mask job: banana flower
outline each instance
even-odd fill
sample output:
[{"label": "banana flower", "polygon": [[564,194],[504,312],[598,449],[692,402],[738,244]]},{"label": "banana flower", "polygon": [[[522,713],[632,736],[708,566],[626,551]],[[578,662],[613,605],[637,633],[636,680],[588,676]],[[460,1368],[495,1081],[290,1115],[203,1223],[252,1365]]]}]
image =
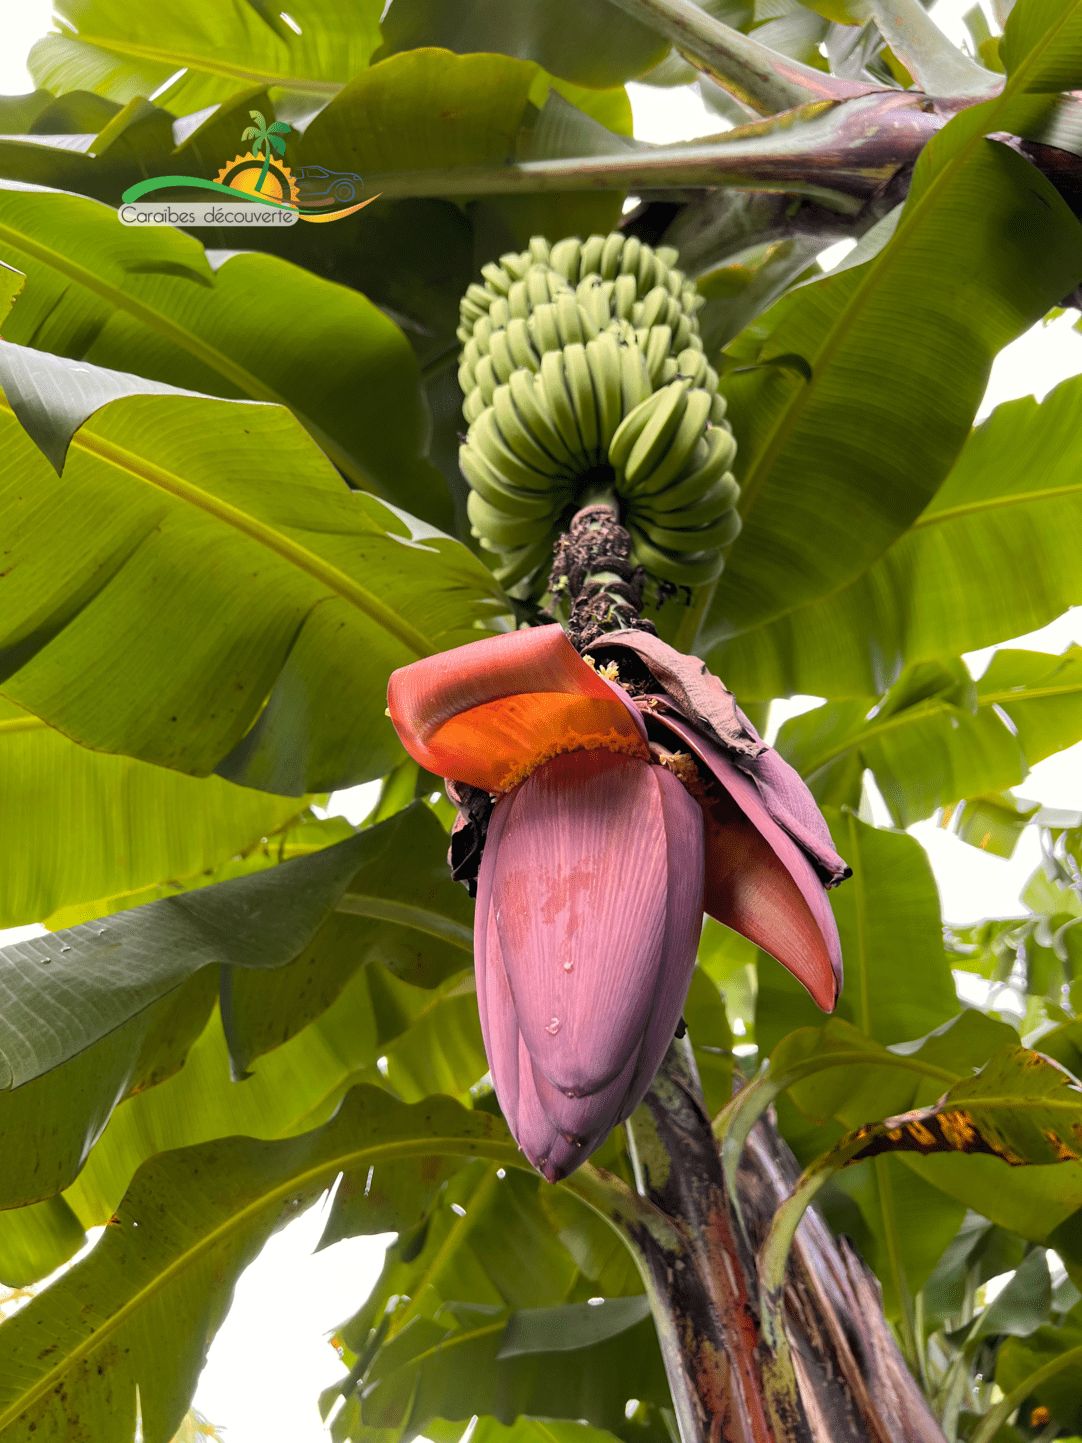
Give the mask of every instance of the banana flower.
[{"label": "banana flower", "polygon": [[449,779],[449,790],[462,811],[463,784],[494,800],[477,879],[474,942],[477,990],[484,1041],[499,1104],[526,1157],[552,1182],[572,1172],[641,1101],[679,1024],[693,969],[704,910],[765,949],[800,980],[823,1010],[833,1010],[841,984],[840,942],[824,889],[848,875],[808,789],[793,769],[760,740],[725,688],[701,664],[640,630],[605,635],[590,650],[600,667],[581,658],[557,624],[479,640],[395,671],[388,686],[389,714],[408,753],[423,766]]}]

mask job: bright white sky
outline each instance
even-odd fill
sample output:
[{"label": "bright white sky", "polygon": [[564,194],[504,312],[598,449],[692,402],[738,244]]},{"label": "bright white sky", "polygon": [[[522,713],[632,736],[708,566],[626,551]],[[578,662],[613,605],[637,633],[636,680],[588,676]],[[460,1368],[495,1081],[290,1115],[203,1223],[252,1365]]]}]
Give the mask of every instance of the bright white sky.
[{"label": "bright white sky", "polygon": [[[201,1412],[224,1430],[228,1443],[325,1443],[315,1401],[319,1392],[343,1373],[341,1363],[322,1338],[361,1304],[374,1282],[382,1261],[384,1241],[363,1239],[342,1242],[320,1254],[312,1254],[322,1226],[322,1210],[317,1207],[276,1235],[241,1280],[230,1315],[215,1341],[194,1402]],[[911,829],[928,849],[948,918],[960,923],[988,915],[1022,914],[1016,895],[1038,860],[1036,836],[1026,835],[1010,862],[991,857],[963,844],[928,821]],[[1082,336],[1072,330],[1075,312],[1046,327],[1038,326],[1005,350],[996,361],[981,416],[1004,400],[1031,393],[1039,398],[1062,379],[1082,372]],[[636,135],[659,142],[692,139],[720,128],[693,89],[663,90],[631,85]],[[50,28],[51,5],[48,0],[3,0],[0,94],[22,94],[33,88],[24,59],[31,43]],[[1082,745],[1038,764],[1019,790],[1026,797],[1059,806],[1082,808]],[[1076,611],[1017,643],[1053,653],[1082,638],[1082,612]],[[335,795],[330,810],[358,821],[371,809],[375,784]],[[956,43],[966,38],[960,17],[973,0],[942,0],[931,12]],[[798,697],[774,706],[770,737],[785,718],[813,706],[819,699]],[[967,658],[978,675],[986,666],[991,650]],[[823,255],[826,264],[837,264],[846,245]],[[17,938],[0,932],[0,944]],[[41,929],[18,929],[18,936]]]}]

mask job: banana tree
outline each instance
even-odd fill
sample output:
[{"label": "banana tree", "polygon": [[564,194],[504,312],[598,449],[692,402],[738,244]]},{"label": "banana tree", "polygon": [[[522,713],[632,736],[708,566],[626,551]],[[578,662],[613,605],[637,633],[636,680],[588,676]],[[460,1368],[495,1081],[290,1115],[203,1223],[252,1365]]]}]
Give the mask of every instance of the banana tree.
[{"label": "banana tree", "polygon": [[[1051,310],[1078,299],[1082,4],[1026,0],[969,19],[973,54],[950,47],[915,0],[694,6],[688,0],[294,5],[289,16],[186,0],[164,15],[61,0],[62,29],[34,47],[35,95],[0,101],[0,420],[5,434],[0,729],[11,855],[2,884],[4,925],[44,920],[49,931],[0,952],[0,1281],[31,1288],[105,1227],[94,1250],[0,1325],[0,1437],[172,1438],[240,1272],[281,1222],[334,1185],[324,1240],[393,1231],[382,1278],[335,1338],[346,1374],[320,1401],[334,1439],[528,1439],[909,1440],[1068,1437],[1082,1426],[1076,1365],[1082,1267],[1078,819],[1013,797],[1031,763],[1082,738],[1078,657],[1004,651],[976,682],[961,655],[1040,625],[1080,599],[1079,381],[972,424],[994,354]],[[107,209],[146,174],[215,176],[251,117],[285,162],[358,172],[382,201],[333,225],[249,233],[121,229]],[[1009,851],[1028,826],[1044,839],[1024,918],[944,934],[929,861],[914,838],[870,822],[869,771],[899,827],[946,809],[961,838]],[[720,133],[691,146],[635,141],[625,83],[700,84]],[[799,689],[826,699],[767,746],[758,734],[768,703]],[[363,826],[322,815],[328,791],[381,782]],[[990,981],[986,1010],[960,1007],[951,967]],[[858,247],[828,276],[814,256],[847,236]],[[993,1303],[979,1290],[1004,1271],[1014,1279]]]}]

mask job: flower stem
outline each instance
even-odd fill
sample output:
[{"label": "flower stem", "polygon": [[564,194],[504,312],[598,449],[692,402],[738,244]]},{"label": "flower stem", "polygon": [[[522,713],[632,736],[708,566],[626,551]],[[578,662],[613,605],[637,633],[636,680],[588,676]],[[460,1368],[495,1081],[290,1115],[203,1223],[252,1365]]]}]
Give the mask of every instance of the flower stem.
[{"label": "flower stem", "polygon": [[599,468],[596,476],[586,480],[583,505],[556,544],[549,589],[553,596],[568,603],[564,626],[570,640],[581,652],[607,632],[631,629],[654,631],[653,624],[640,618],[646,573],[630,563],[631,536],[619,522],[619,509],[608,468]]}]

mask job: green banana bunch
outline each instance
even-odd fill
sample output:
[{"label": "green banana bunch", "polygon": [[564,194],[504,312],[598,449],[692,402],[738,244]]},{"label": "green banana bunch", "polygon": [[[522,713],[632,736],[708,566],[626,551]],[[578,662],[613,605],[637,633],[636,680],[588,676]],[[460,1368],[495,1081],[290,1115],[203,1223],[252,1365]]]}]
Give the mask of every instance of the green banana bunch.
[{"label": "green banana bunch", "polygon": [[722,571],[722,551],[739,533],[738,488],[730,470],[736,449],[715,372],[704,355],[695,315],[701,302],[695,286],[676,267],[677,251],[617,233],[549,242],[533,237],[527,249],[481,267],[483,282],[470,285],[460,305],[460,379],[469,431],[460,451],[460,466],[471,488],[467,509],[474,536],[500,559],[495,573],[512,594],[537,597],[545,588],[553,541],[569,522],[588,487],[611,486],[621,503],[621,519],[632,536],[632,563],[644,566],[655,582],[692,587],[713,580]]}]

